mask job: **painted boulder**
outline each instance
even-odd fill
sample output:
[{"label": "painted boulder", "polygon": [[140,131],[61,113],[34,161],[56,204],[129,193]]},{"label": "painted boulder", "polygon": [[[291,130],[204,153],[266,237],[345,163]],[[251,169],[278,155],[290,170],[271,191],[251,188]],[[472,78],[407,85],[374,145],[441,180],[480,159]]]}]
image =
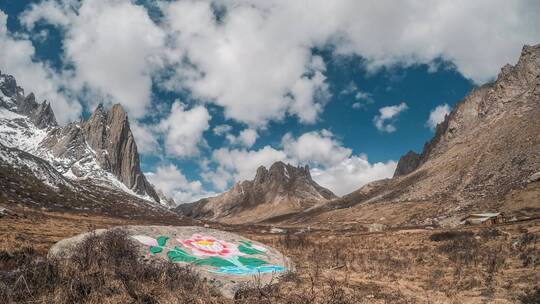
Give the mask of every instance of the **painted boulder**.
[{"label": "painted boulder", "polygon": [[[141,261],[151,262],[158,259],[181,266],[188,266],[197,272],[211,284],[221,291],[224,296],[232,298],[237,290],[243,285],[255,281],[264,284],[274,282],[282,276],[285,272],[293,270],[292,262],[278,251],[265,245],[245,238],[236,234],[218,230],[200,227],[146,226],[127,226],[114,228],[124,230],[140,252]],[[59,241],[49,250],[49,257],[60,258],[69,258],[75,246],[84,240],[90,233],[87,233]],[[108,230],[95,230],[95,234],[100,234]]]}]

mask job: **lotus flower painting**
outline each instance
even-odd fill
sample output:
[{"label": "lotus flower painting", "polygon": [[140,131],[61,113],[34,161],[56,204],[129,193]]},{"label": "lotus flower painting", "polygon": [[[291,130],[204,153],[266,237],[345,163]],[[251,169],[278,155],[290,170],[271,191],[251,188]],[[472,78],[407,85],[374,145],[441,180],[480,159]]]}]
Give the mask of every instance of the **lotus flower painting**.
[{"label": "lotus flower painting", "polygon": [[207,235],[195,234],[188,238],[179,238],[171,240],[168,236],[159,236],[155,238],[144,235],[134,235],[132,238],[149,247],[150,254],[160,254],[165,251],[168,259],[174,263],[182,263],[197,266],[207,271],[227,275],[251,275],[263,273],[278,272],[284,272],[286,268],[279,265],[274,265],[268,261],[272,254],[265,246],[255,244],[249,241],[241,240],[237,241],[223,240]]}]

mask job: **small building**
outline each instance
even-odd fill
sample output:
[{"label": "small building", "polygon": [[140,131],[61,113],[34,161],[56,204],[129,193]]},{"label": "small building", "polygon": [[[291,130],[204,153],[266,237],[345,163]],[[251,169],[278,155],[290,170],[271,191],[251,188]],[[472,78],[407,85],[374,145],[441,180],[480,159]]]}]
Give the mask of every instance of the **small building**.
[{"label": "small building", "polygon": [[503,223],[506,221],[504,214],[500,212],[496,212],[498,213],[480,213],[470,214],[465,217],[461,219],[461,224],[476,225],[482,224],[485,225],[493,225]]}]

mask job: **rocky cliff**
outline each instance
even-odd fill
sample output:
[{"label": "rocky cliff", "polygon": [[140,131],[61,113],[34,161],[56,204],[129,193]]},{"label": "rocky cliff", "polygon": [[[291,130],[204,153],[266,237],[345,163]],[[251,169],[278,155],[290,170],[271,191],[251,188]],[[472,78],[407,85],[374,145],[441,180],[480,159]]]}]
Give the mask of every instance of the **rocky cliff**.
[{"label": "rocky cliff", "polygon": [[322,187],[312,180],[308,166],[297,167],[281,162],[276,162],[268,169],[262,166],[258,168],[254,179],[250,181],[242,181],[235,184],[232,189],[216,197],[203,199],[194,203],[181,205],[176,209],[187,216],[202,219],[233,223],[259,222],[269,218],[301,211],[313,206],[337,198],[330,190]]},{"label": "rocky cliff", "polygon": [[120,105],[115,105],[107,111],[100,104],[88,120],[83,120],[61,127],[57,124],[53,110],[48,102],[37,103],[34,94],[25,95],[23,89],[18,87],[14,77],[0,73],[0,88],[1,92],[0,105],[0,143],[30,153],[47,161],[59,172],[67,177],[74,179],[91,179],[114,186],[141,196],[148,197],[159,203],[160,199],[153,187],[147,180],[140,168],[139,156],[134,138],[130,129],[128,115]]}]

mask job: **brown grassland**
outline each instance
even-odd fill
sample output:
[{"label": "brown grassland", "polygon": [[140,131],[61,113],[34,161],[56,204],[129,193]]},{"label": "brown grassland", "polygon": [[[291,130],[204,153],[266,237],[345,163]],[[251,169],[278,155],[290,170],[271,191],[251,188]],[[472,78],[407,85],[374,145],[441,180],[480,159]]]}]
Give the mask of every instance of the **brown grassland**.
[{"label": "brown grassland", "polygon": [[291,303],[323,303],[327,304],[350,303],[540,303],[540,221],[534,220],[488,227],[483,226],[467,227],[457,230],[400,229],[373,233],[335,230],[331,231],[289,232],[278,234],[264,233],[261,227],[222,227],[277,248],[294,261],[296,270],[286,274],[280,283],[264,286],[255,283],[240,290],[234,300],[223,298],[190,270],[169,264],[151,266],[138,262],[135,253],[121,233],[112,233],[89,239],[78,248],[79,253],[70,261],[53,261],[46,258],[48,248],[60,239],[95,229],[130,224],[186,224],[182,222],[135,221],[91,215],[26,210],[17,210],[18,216],[0,218],[0,297],[7,303]]}]

